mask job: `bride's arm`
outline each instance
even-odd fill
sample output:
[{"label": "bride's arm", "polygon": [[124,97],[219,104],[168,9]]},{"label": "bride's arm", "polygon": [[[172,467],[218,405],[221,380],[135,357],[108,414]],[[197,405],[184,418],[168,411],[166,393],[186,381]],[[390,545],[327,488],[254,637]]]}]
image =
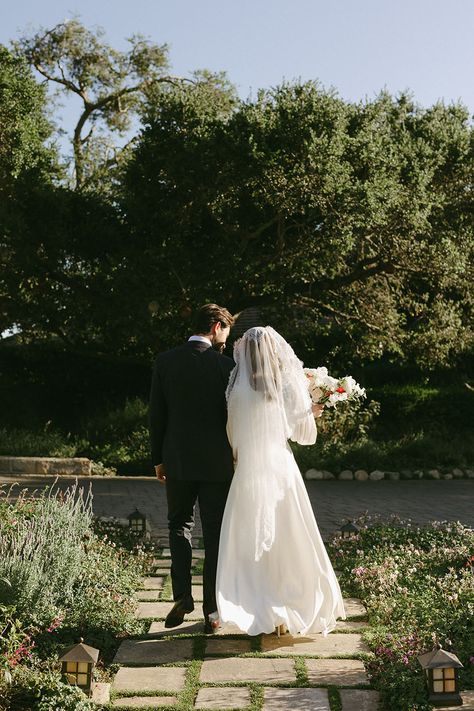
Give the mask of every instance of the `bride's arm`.
[{"label": "bride's arm", "polygon": [[306,380],[299,382],[291,381],[284,390],[284,401],[288,424],[290,428],[290,439],[303,445],[311,445],[316,442],[317,434],[315,419],[310,397],[306,387]]},{"label": "bride's arm", "polygon": [[312,409],[302,418],[297,421],[293,429],[290,439],[302,445],[311,445],[315,443],[317,438],[317,429],[315,420]]}]

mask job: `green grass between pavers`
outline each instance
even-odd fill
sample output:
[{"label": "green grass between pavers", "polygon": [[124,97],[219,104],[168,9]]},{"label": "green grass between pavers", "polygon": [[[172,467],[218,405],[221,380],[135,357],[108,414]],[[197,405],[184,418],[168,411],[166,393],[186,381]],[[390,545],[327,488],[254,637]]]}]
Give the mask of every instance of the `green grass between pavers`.
[{"label": "green grass between pavers", "polygon": [[[342,711],[342,703],[338,688],[334,686],[328,686],[328,695],[331,711]],[[350,687],[353,688],[361,688],[359,687]]]},{"label": "green grass between pavers", "polygon": [[309,680],[306,665],[303,657],[299,656],[294,659],[295,668],[297,683],[298,686],[304,687],[309,685]]},{"label": "green grass between pavers", "polygon": [[165,601],[168,599],[172,601],[173,600],[172,583],[171,575],[167,575],[163,582],[163,586],[160,593],[159,600],[161,601]]}]

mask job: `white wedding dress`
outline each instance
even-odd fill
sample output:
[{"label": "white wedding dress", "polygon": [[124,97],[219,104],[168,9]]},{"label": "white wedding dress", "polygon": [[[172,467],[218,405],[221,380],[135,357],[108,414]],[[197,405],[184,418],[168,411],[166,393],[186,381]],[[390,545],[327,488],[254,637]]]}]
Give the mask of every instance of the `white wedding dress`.
[{"label": "white wedding dress", "polygon": [[335,628],[337,618],[346,618],[339,585],[319,532],[301,474],[287,442],[288,437],[302,444],[313,444],[316,439],[316,428],[306,381],[301,364],[286,341],[269,327],[248,330],[236,345],[234,355],[237,364],[228,387],[228,436],[233,449],[236,467],[223,518],[220,540],[216,588],[219,618],[223,623],[233,623],[250,635],[273,632],[276,626],[284,624],[291,634],[328,633]]}]

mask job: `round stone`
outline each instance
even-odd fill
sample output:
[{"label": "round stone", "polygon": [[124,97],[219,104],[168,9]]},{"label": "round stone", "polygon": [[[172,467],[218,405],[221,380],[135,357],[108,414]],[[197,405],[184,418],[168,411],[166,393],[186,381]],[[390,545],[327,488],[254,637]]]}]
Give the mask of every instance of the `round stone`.
[{"label": "round stone", "polygon": [[371,472],[369,476],[370,480],[375,481],[383,480],[385,475],[383,471],[377,470],[375,470]]},{"label": "round stone", "polygon": [[306,480],[323,480],[324,478],[324,473],[321,471],[313,468],[306,471],[305,476]]},{"label": "round stone", "polygon": [[338,477],[339,480],[353,480],[353,475],[352,471],[348,470],[345,470],[341,471]]}]

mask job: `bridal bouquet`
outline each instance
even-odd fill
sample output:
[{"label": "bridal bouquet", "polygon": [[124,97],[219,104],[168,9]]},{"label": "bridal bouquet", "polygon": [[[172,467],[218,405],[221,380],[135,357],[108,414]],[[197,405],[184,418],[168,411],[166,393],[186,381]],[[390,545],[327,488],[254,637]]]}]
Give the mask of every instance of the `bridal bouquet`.
[{"label": "bridal bouquet", "polygon": [[303,368],[308,380],[309,391],[314,404],[323,404],[329,407],[336,407],[338,403],[345,401],[351,401],[360,399],[366,397],[366,391],[356,382],[352,376],[346,376],[341,379],[337,379],[329,375],[326,367],[320,367],[315,369],[309,368]]}]

